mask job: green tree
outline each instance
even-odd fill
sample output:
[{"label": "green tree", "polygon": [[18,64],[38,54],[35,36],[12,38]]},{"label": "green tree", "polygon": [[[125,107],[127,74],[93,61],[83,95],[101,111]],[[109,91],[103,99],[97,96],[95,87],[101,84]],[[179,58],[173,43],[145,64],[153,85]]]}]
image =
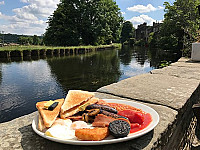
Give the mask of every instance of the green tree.
[{"label": "green tree", "polygon": [[116,41],[119,40],[120,27],[123,19],[119,10],[120,10],[116,4],[116,2],[112,0],[70,0],[72,1],[65,0],[61,0],[61,2],[58,6],[58,8],[54,11],[53,15],[49,17],[48,23],[49,25],[44,36],[44,41],[46,45],[56,45],[60,46],[77,45],[83,44],[84,45],[89,45],[108,44],[112,41]]},{"label": "green tree", "polygon": [[[165,11],[166,13],[164,17],[164,21],[161,30],[160,45],[169,48],[174,49],[178,49],[178,50],[187,48],[191,47],[191,42],[195,41],[197,34],[196,30],[197,32],[199,25],[199,16],[197,7],[200,3],[200,1],[198,0],[176,0],[173,5],[171,5],[167,2],[164,3],[165,7]],[[170,47],[170,42],[172,42]]]},{"label": "green tree", "polygon": [[127,21],[123,23],[123,25],[121,35],[121,43],[124,43],[125,41],[129,41],[131,37],[132,39],[134,36],[135,27],[134,29],[133,24],[129,21]]},{"label": "green tree", "polygon": [[33,43],[33,38],[31,37],[20,36],[18,40],[21,45],[32,45]]},{"label": "green tree", "polygon": [[33,45],[39,45],[40,44],[40,40],[37,35],[34,35],[33,38]]},{"label": "green tree", "polygon": [[33,37],[26,37],[27,39],[27,43],[28,45],[32,45],[33,43]]}]

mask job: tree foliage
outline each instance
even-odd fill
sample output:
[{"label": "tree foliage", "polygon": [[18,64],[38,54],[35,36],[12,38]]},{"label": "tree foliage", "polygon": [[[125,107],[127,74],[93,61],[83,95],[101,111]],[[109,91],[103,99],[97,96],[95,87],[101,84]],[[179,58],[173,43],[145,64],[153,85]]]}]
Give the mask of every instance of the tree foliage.
[{"label": "tree foliage", "polygon": [[165,11],[166,13],[164,17],[164,21],[161,29],[160,40],[160,45],[168,49],[172,49],[172,48],[180,50],[185,48],[190,47],[191,42],[195,41],[196,39],[197,34],[196,34],[199,27],[199,16],[197,7],[200,3],[200,1],[198,0],[176,0],[173,5],[171,5],[167,2],[164,3],[165,7]]},{"label": "tree foliage", "polygon": [[18,42],[22,45],[42,45],[43,43],[42,39],[40,38],[36,35],[32,36],[21,36],[18,38]]},{"label": "tree foliage", "polygon": [[121,35],[121,43],[124,43],[125,41],[129,41],[131,37],[132,39],[134,36],[135,27],[134,29],[133,24],[129,21],[127,21],[123,23]]},{"label": "tree foliage", "polygon": [[69,0],[71,1],[65,0],[61,0],[60,4],[58,4],[58,8],[54,12],[49,18],[48,23],[48,27],[45,34],[44,39],[45,44],[48,45],[66,46],[73,45],[91,45],[104,44],[108,44],[112,41],[116,41],[119,40],[120,28],[121,24],[123,20],[120,10],[116,4],[116,2],[112,0]]},{"label": "tree foliage", "polygon": [[40,44],[40,40],[38,36],[36,35],[34,35],[33,38],[33,45],[39,45]]}]

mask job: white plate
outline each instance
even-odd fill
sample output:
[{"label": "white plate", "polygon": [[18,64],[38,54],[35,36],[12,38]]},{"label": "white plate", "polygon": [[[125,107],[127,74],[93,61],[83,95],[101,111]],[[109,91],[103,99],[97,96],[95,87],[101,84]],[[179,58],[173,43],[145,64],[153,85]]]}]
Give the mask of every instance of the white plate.
[{"label": "white plate", "polygon": [[152,118],[152,122],[145,128],[137,132],[130,134],[126,137],[122,138],[114,138],[111,136],[110,136],[105,139],[101,141],[88,141],[70,140],[64,140],[51,137],[47,136],[42,132],[40,132],[37,128],[38,116],[33,120],[32,125],[33,130],[39,135],[44,138],[57,142],[66,144],[79,145],[99,145],[115,143],[121,142],[133,139],[143,135],[147,133],[153,129],[158,124],[159,120],[159,116],[157,112],[153,109],[150,107],[143,104],[138,103],[130,101],[121,100],[113,99],[103,99],[107,102],[114,103],[120,103],[129,105],[143,110],[144,112],[149,113],[151,114]]}]

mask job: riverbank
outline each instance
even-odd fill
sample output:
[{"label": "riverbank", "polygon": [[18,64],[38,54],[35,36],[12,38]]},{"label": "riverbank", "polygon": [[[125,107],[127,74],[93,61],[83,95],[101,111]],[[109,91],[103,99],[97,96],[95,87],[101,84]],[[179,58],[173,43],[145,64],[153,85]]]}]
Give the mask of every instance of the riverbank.
[{"label": "riverbank", "polygon": [[90,46],[80,46],[62,47],[58,47],[40,46],[10,46],[0,47],[0,58],[20,57],[41,56],[53,56],[62,55],[77,54],[81,54],[90,52],[95,51],[110,49],[119,48],[121,47],[121,44],[119,44],[115,43],[115,44],[108,45]]},{"label": "riverbank", "polygon": [[191,147],[199,149],[192,143],[195,139],[195,119],[192,112],[192,105],[200,100],[200,85],[199,87],[200,79],[200,63],[195,63],[185,58],[181,58],[177,63],[173,63],[169,66],[162,69],[157,69],[145,74],[140,75],[123,80],[119,82],[108,85],[98,89],[95,95],[100,98],[115,99],[122,99],[144,104],[151,107],[157,111],[160,117],[159,124],[149,133],[136,139],[125,142],[107,145],[91,146],[79,146],[62,144],[50,141],[40,137],[32,130],[31,125],[33,119],[37,114],[37,112],[0,124],[0,150],[9,149],[76,149],[82,149],[84,150],[89,149],[93,150],[108,149],[123,149],[127,150],[132,149],[143,149],[147,150],[152,149],[191,149]]}]

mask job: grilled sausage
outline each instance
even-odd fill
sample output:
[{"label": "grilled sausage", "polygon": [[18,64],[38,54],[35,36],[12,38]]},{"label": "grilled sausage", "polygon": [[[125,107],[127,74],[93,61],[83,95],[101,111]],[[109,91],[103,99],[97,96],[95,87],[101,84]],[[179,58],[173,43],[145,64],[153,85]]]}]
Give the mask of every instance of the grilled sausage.
[{"label": "grilled sausage", "polygon": [[107,111],[112,113],[116,114],[119,112],[117,110],[109,106],[97,104],[90,104],[92,105],[88,105],[86,108],[86,110],[89,109],[98,109]]},{"label": "grilled sausage", "polygon": [[129,119],[123,116],[121,116],[117,114],[109,112],[104,110],[100,110],[100,114],[103,114],[110,117],[118,119],[116,118],[123,118],[128,120]]}]

